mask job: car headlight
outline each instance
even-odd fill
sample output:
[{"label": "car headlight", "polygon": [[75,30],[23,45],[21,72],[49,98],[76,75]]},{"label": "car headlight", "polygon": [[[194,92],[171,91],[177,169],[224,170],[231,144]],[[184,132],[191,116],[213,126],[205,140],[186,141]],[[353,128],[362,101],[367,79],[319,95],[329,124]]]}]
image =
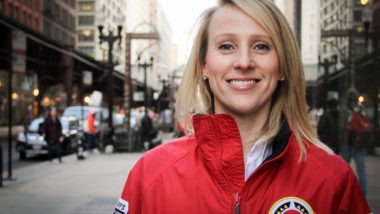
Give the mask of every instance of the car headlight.
[{"label": "car headlight", "polygon": [[19,133],[17,139],[18,142],[26,142],[26,138],[24,133],[22,132],[23,133]]}]

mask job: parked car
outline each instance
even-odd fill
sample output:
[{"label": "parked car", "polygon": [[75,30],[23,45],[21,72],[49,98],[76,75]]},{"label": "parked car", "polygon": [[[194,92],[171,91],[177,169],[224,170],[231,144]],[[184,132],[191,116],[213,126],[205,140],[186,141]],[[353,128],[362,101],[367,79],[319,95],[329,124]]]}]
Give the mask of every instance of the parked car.
[{"label": "parked car", "polygon": [[[40,117],[33,120],[29,126],[25,127],[24,131],[18,134],[17,139],[16,147],[16,151],[19,152],[20,159],[26,159],[30,155],[41,155],[48,154],[48,148],[47,143],[44,138],[42,134],[42,129],[44,121],[44,117]],[[79,123],[77,119],[74,117],[61,116],[60,119],[62,126],[62,132],[64,136],[64,140],[62,144],[62,154],[65,155],[72,153],[77,150],[76,149],[78,138],[78,129]]]},{"label": "parked car", "polygon": [[111,129],[110,128],[108,123],[109,113],[108,109],[103,107],[87,106],[69,106],[64,110],[63,115],[64,116],[72,116],[76,117],[79,121],[79,132],[83,133],[84,131],[86,118],[90,111],[95,111],[95,125],[97,126],[96,131],[96,142],[100,150],[101,149],[102,150],[109,139],[109,133]]}]

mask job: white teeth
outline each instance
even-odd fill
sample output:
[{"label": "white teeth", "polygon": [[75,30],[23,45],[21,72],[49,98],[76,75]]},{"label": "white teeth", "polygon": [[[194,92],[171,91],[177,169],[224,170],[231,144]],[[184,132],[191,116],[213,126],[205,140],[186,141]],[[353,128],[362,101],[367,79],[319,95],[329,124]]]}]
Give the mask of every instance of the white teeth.
[{"label": "white teeth", "polygon": [[255,81],[253,80],[231,80],[230,83],[234,85],[242,86],[251,85],[255,83]]}]

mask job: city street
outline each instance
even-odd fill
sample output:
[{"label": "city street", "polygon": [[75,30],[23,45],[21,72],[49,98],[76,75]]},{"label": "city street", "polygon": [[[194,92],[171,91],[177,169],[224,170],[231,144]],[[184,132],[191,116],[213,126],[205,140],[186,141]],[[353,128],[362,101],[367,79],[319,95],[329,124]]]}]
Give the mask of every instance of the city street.
[{"label": "city street", "polygon": [[14,170],[14,176],[18,179],[15,181],[4,181],[4,187],[0,188],[0,205],[2,214],[25,213],[31,213],[38,214],[42,213],[69,214],[92,213],[112,213],[113,209],[122,190],[124,183],[129,171],[137,159],[140,157],[141,153],[124,153],[120,154],[95,154],[89,155],[87,159],[79,162],[74,154],[63,158],[64,163],[60,164],[56,159],[53,162],[45,161],[26,167],[24,167]]},{"label": "city street", "polygon": [[[56,159],[52,163],[48,161],[37,162],[29,166],[16,168],[12,174],[18,179],[14,181],[4,181],[4,185],[0,190],[0,205],[2,214],[25,213],[39,214],[44,213],[67,214],[98,214],[111,213],[120,194],[129,171],[138,159],[144,153],[115,153],[111,154],[89,154],[86,160],[81,161],[76,159],[76,155],[70,155],[63,158],[64,163],[60,165]],[[380,213],[380,184],[378,181],[380,165],[380,156],[368,156],[367,161],[368,187],[368,200],[373,212]]]},{"label": "city street", "polygon": [[[47,156],[40,155],[28,156],[29,157],[25,160],[20,160],[19,155],[15,148],[15,143],[13,143],[12,146],[12,170],[22,167],[23,167],[35,164],[45,160],[47,160]],[[8,167],[9,160],[8,162],[9,158],[8,150],[9,152],[8,146],[9,148],[8,143],[0,142],[0,146],[2,146],[3,167],[3,173],[7,172],[8,174],[9,166]]]}]

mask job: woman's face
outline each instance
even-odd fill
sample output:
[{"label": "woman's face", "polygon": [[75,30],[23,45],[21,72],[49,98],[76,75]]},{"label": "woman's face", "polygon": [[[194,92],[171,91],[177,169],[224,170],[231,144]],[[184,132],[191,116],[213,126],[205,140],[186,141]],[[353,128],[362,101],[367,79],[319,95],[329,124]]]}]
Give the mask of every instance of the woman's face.
[{"label": "woman's face", "polygon": [[235,115],[250,115],[260,113],[268,113],[270,107],[271,97],[277,86],[278,82],[281,78],[279,68],[279,60],[273,43],[267,32],[246,14],[236,7],[228,5],[219,9],[213,16],[209,26],[208,47],[203,75],[208,76],[210,87],[214,95],[215,113],[227,113]]}]

